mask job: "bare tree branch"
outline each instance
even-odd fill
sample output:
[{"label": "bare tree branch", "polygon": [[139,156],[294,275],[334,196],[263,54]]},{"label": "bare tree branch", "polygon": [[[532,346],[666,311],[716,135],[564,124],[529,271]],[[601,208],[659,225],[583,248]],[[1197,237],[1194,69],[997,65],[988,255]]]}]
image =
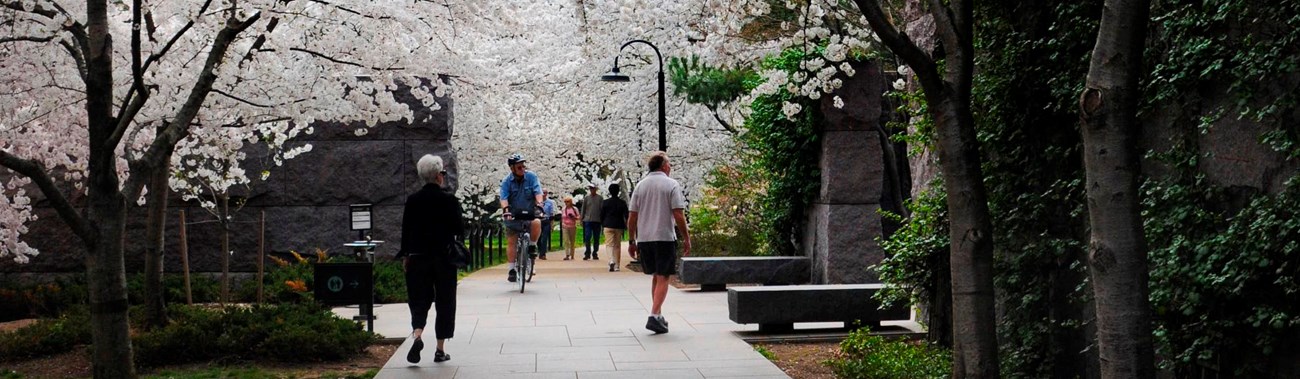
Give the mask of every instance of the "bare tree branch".
[{"label": "bare tree branch", "polygon": [[13,36],[9,37],[0,37],[0,44],[12,42],[47,42],[51,41],[55,37],[51,36],[40,37],[34,36]]},{"label": "bare tree branch", "polygon": [[399,71],[406,69],[402,67],[395,67],[387,68],[366,66],[358,63],[346,61],[339,59],[314,51],[302,48],[294,47],[290,47],[289,51],[296,51],[305,53],[330,61],[334,63],[348,65],[356,67],[366,68],[378,71]]},{"label": "bare tree branch", "polygon": [[880,7],[878,0],[854,0],[870,25],[886,46],[903,60],[916,73],[922,84],[929,91],[934,91],[942,88],[943,80],[938,72],[936,63],[908,37],[897,30]]},{"label": "bare tree branch", "polygon": [[73,208],[64,195],[55,185],[44,165],[37,161],[20,158],[0,149],[0,165],[10,169],[33,180],[59,215],[78,237],[85,241],[92,241],[93,233],[82,216]]},{"label": "bare tree branch", "polygon": [[213,89],[212,92],[243,103],[253,106],[263,108],[274,108],[270,105],[260,104],[238,97],[219,89]]},{"label": "bare tree branch", "polygon": [[59,43],[69,54],[73,59],[75,61],[80,78],[85,81],[87,73],[85,58],[81,50],[75,47],[70,43],[65,40],[60,40]]}]

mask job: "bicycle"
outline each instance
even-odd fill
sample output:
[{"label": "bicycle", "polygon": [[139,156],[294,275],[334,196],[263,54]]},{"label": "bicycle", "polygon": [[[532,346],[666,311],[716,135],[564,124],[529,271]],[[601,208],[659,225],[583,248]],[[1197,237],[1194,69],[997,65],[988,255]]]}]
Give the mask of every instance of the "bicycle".
[{"label": "bicycle", "polygon": [[532,279],[535,274],[535,261],[538,254],[530,251],[531,239],[530,228],[529,223],[535,218],[532,212],[525,211],[511,213],[511,219],[523,222],[519,232],[518,239],[516,245],[516,257],[518,277],[518,281],[520,293],[524,293],[526,285]]}]

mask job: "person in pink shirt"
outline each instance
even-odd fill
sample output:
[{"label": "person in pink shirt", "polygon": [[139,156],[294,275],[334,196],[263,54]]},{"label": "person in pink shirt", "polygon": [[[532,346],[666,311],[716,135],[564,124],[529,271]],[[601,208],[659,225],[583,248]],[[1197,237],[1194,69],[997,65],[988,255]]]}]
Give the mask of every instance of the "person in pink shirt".
[{"label": "person in pink shirt", "polygon": [[562,227],[562,238],[564,238],[564,244],[566,252],[564,260],[572,260],[575,254],[576,236],[576,228],[581,216],[578,211],[573,202],[573,197],[566,195],[563,200],[565,205],[563,210],[561,219]]}]

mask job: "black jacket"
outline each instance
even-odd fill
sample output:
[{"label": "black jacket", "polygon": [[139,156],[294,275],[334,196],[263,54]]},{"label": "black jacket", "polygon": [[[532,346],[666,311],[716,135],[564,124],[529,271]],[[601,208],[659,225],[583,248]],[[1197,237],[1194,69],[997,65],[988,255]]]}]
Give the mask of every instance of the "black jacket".
[{"label": "black jacket", "polygon": [[603,200],[602,207],[601,224],[603,228],[620,229],[627,229],[628,206],[626,202],[621,199],[616,197]]},{"label": "black jacket", "polygon": [[427,184],[418,191],[407,198],[403,212],[401,236],[401,247],[396,257],[403,257],[409,255],[433,255],[440,258],[447,256],[447,246],[454,236],[464,235],[464,227],[462,217],[462,209],[458,200],[455,196],[446,192],[435,184]]}]

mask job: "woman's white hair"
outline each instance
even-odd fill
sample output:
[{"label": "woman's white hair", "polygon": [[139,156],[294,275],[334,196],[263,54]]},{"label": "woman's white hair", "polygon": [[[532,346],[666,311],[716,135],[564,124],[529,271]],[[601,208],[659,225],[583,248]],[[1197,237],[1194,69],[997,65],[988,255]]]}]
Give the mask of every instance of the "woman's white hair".
[{"label": "woman's white hair", "polygon": [[419,176],[428,183],[434,183],[438,173],[442,172],[444,168],[444,163],[441,157],[430,154],[426,154],[417,161],[417,171]]}]

